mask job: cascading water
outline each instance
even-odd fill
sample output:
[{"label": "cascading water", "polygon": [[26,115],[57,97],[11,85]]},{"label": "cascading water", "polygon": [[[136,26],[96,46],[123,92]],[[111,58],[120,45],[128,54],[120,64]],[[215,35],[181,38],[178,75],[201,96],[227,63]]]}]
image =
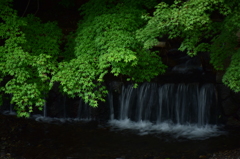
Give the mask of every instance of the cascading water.
[{"label": "cascading water", "polygon": [[[155,83],[144,83],[136,89],[131,85],[123,86],[119,99],[118,106],[110,105],[111,114],[115,115],[113,120],[113,115],[111,117],[110,124],[119,128],[128,129],[138,129],[141,134],[158,133],[169,132],[174,134],[177,137],[197,138],[209,135],[210,136],[217,135],[217,103],[215,86],[212,84],[200,84],[196,83],[186,84],[169,84],[159,85]],[[113,99],[111,92],[109,100]],[[115,102],[109,102],[112,103],[118,104]]]},{"label": "cascading water", "polygon": [[124,86],[122,89],[122,93],[120,97],[120,110],[119,119],[122,120],[127,119],[130,115],[131,117],[131,107],[133,104],[132,102],[137,92],[136,91],[132,86],[125,88]]},{"label": "cascading water", "polygon": [[[60,116],[61,117],[53,117],[47,113],[47,106],[47,102],[44,103],[43,110],[43,116],[41,115],[35,114],[37,115],[33,115],[33,119],[34,117],[36,121],[38,121],[53,123],[59,123],[72,122],[81,120],[82,121],[86,121],[95,120],[91,115],[91,108],[88,104],[84,103],[84,102],[81,98],[79,99],[78,100],[76,108],[72,105],[68,105],[67,102],[67,97],[65,96],[61,96],[61,98],[60,103],[57,103],[58,105],[59,110],[56,110]],[[49,107],[50,107],[49,110],[52,107],[50,106],[48,106]],[[52,108],[54,106],[53,104]],[[51,112],[48,113],[51,114]]]},{"label": "cascading water", "polygon": [[43,108],[43,117],[47,117],[47,105],[45,100]]},{"label": "cascading water", "polygon": [[[9,109],[10,113],[10,114],[14,114],[13,108],[13,104],[11,102],[10,105],[10,111]],[[12,99],[12,94],[10,94],[10,99]]]},{"label": "cascading water", "polygon": [[110,83],[109,93],[107,97],[107,102],[101,106],[102,109],[95,115],[96,111],[91,112],[92,108],[81,99],[74,99],[72,103],[67,97],[60,95],[51,102],[51,100],[44,103],[42,115],[35,115],[34,118],[38,121],[53,122],[58,122],[86,120],[102,120],[99,118],[104,117],[104,121],[108,111],[110,115],[109,122],[113,129],[133,129],[138,131],[140,135],[149,134],[171,134],[176,138],[181,137],[195,139],[202,139],[222,134],[222,132],[218,130],[217,121],[217,116],[219,115],[217,105],[217,93],[213,84],[206,84],[192,83],[186,84],[182,83],[178,84],[167,84],[145,83],[138,86],[138,88],[133,88],[133,85],[122,85],[122,83],[112,82],[114,83]]},{"label": "cascading water", "polygon": [[66,96],[64,94],[63,101],[63,117],[66,118],[67,116],[67,109],[66,106],[67,108],[66,103]]},{"label": "cascading water", "polygon": [[84,103],[84,102],[80,97],[78,108],[77,118],[80,119],[89,120],[93,120],[91,117],[91,108],[88,104]]},{"label": "cascading water", "polygon": [[109,93],[108,96],[109,105],[110,109],[110,120],[113,120],[114,118],[114,113],[113,100],[113,94],[111,93]]},{"label": "cascading water", "polygon": [[8,95],[7,96],[8,101],[7,99],[7,101],[3,101],[3,105],[1,106],[0,107],[3,107],[3,111],[2,109],[0,112],[2,112],[2,114],[9,115],[16,115],[16,112],[14,110],[14,104],[11,103],[11,100],[13,96],[12,95],[12,94]]}]

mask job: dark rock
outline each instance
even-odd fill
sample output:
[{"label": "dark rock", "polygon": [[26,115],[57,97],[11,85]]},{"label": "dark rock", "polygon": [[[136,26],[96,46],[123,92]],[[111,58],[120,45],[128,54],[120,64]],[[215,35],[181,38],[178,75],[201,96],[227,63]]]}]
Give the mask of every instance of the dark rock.
[{"label": "dark rock", "polygon": [[230,96],[231,95],[231,91],[230,88],[229,88],[226,86],[222,84],[217,84],[218,96],[221,100],[223,100]]},{"label": "dark rock", "polygon": [[216,81],[217,83],[221,83],[222,85],[222,78],[225,73],[226,72],[220,71],[219,70],[216,74]]},{"label": "dark rock", "polygon": [[88,122],[83,124],[82,127],[88,129],[97,129],[98,127],[99,122],[94,120],[92,120]]},{"label": "dark rock", "polygon": [[240,119],[240,110],[239,108],[236,114],[238,119],[239,121]]},{"label": "dark rock", "polygon": [[228,116],[235,114],[238,109],[238,105],[231,99],[233,98],[229,98],[223,101],[222,102],[222,106],[224,114]]},{"label": "dark rock", "polygon": [[116,92],[121,93],[121,91],[123,83],[118,81],[114,81],[110,83],[110,90],[114,90]]},{"label": "dark rock", "polygon": [[236,103],[240,104],[240,92],[237,93],[233,92],[232,91],[231,95],[233,99]]}]

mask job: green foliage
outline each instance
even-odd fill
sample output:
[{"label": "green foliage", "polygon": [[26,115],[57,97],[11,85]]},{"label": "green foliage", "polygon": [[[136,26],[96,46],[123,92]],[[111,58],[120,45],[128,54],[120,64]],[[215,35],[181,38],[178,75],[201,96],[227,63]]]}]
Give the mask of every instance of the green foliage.
[{"label": "green foliage", "polygon": [[[0,71],[1,81],[5,81],[2,85],[1,89],[2,93],[12,94],[11,103],[15,103],[15,110],[17,110],[18,116],[29,116],[35,106],[41,110],[44,103],[45,96],[54,84],[55,82],[59,82],[61,91],[72,97],[78,96],[82,98],[93,107],[97,106],[99,100],[104,101],[104,97],[107,93],[104,83],[104,77],[107,73],[111,73],[116,76],[120,75],[127,75],[129,79],[138,82],[149,81],[160,73],[163,73],[166,66],[162,64],[160,57],[144,48],[142,43],[135,38],[136,30],[147,24],[140,16],[146,13],[146,9],[152,8],[157,4],[155,0],[146,1],[122,0],[118,1],[112,0],[91,0],[80,8],[81,13],[84,15],[84,19],[79,23],[79,27],[76,33],[71,33],[67,38],[66,50],[63,53],[59,48],[62,36],[61,31],[54,22],[42,23],[40,19],[31,15],[22,18],[17,16],[16,12],[10,6],[10,0],[6,0],[0,2],[0,14],[2,21],[0,31],[1,39],[0,49],[1,55]],[[71,4],[64,0],[59,2],[67,8]],[[63,56],[64,60],[57,61],[59,56]]]},{"label": "green foliage", "polygon": [[[233,1],[217,0],[191,0],[187,1],[175,0],[172,5],[163,2],[157,5],[153,16],[149,16],[149,14],[146,14],[142,17],[147,21],[147,25],[137,31],[137,38],[143,42],[145,48],[150,48],[158,43],[156,38],[167,34],[169,39],[178,38],[183,39],[179,50],[186,51],[191,56],[197,55],[198,52],[210,52],[211,62],[216,70],[227,70],[223,80],[224,83],[237,92],[240,91],[239,86],[240,81],[237,75],[239,75],[237,61],[239,54],[235,48],[237,47],[237,38],[236,34],[240,28],[240,16],[239,12],[240,8],[238,1],[234,0]],[[224,17],[222,20],[214,19],[214,14]]]},{"label": "green foliage", "polygon": [[8,1],[1,1],[0,10],[0,17],[3,22],[1,22],[0,35],[1,39],[0,54],[1,58],[0,65],[0,69],[1,79],[6,81],[5,87],[1,87],[1,91],[13,95],[10,103],[15,103],[15,109],[17,112],[18,116],[22,116],[29,117],[29,113],[33,111],[33,106],[37,106],[40,110],[44,103],[44,94],[48,92],[50,88],[48,83],[52,75],[56,72],[57,68],[56,57],[59,52],[59,44],[61,36],[61,31],[55,23],[48,23],[42,24],[39,19],[31,15],[24,18],[21,18],[17,16],[16,12],[9,7]]},{"label": "green foliage", "polygon": [[231,62],[228,68],[227,69],[225,74],[223,78],[223,82],[227,85],[233,90],[236,92],[240,92],[240,68],[239,70],[240,66],[240,62],[239,64],[240,58],[240,50],[239,50],[232,56],[231,61]]},{"label": "green foliage", "polygon": [[[77,95],[81,97],[92,106],[96,107],[99,100],[104,100],[104,96],[107,92],[105,87],[103,87],[104,77],[109,72],[116,76],[120,75],[126,75],[136,82],[150,81],[155,76],[164,72],[165,66],[161,63],[161,59],[153,52],[148,51],[144,49],[142,43],[135,38],[136,30],[144,25],[145,21],[141,19],[141,15],[147,11],[143,7],[147,8],[155,5],[155,1],[130,1],[124,0],[120,1],[106,0],[91,0],[80,8],[80,9],[85,16],[83,21],[79,25],[76,35],[74,52],[76,57],[68,62],[62,62],[60,65],[60,70],[52,80],[52,84],[56,81],[60,82],[63,88],[63,91],[72,96]],[[69,48],[71,51],[72,47]]]},{"label": "green foliage", "polygon": [[138,39],[144,42],[145,48],[149,48],[156,45],[157,41],[156,37],[162,36],[167,34],[170,39],[178,37],[183,38],[183,41],[179,49],[179,50],[184,51],[186,50],[189,55],[196,55],[200,51],[208,51],[209,45],[208,43],[200,43],[203,39],[210,38],[215,34],[218,33],[220,28],[216,27],[218,25],[218,22],[213,22],[210,17],[211,13],[216,10],[225,15],[229,14],[230,9],[218,0],[191,0],[186,2],[179,1],[175,1],[173,5],[169,5],[163,2],[157,5],[153,17],[151,17],[147,14],[142,18],[148,20],[148,24],[143,28],[138,31]]},{"label": "green foliage", "polygon": [[40,19],[31,15],[29,15],[26,17],[22,19],[28,24],[23,27],[21,27],[21,30],[24,34],[27,41],[27,42],[22,44],[23,49],[28,52],[32,55],[34,55],[38,56],[41,54],[45,54],[50,55],[50,56],[55,58],[59,55],[60,51],[59,45],[61,41],[60,40],[62,37],[61,29],[58,27],[56,22],[51,22],[43,23],[42,24]]},{"label": "green foliage", "polygon": [[[133,81],[136,88],[138,82],[149,81],[157,75],[164,73],[166,66],[161,62],[161,58],[156,53],[148,49],[157,44],[157,38],[167,34],[170,39],[177,38],[183,39],[179,50],[187,52],[190,56],[194,56],[199,52],[211,52],[211,62],[217,70],[226,70],[226,74],[224,75],[223,82],[236,92],[240,91],[240,76],[239,68],[240,52],[236,49],[237,45],[237,38],[236,33],[239,32],[240,25],[239,4],[236,0],[232,1],[218,0],[191,0],[187,1],[179,0],[174,1],[170,0],[157,4],[155,0],[141,0],[137,1],[133,0],[91,0],[86,3],[79,9],[84,18],[79,23],[77,31],[67,36],[67,42],[65,51],[60,49],[61,40],[63,36],[60,29],[55,22],[42,23],[40,19],[31,15],[24,17],[18,17],[16,11],[11,8],[11,0],[0,0],[0,7],[0,95],[5,93],[12,94],[11,103],[15,103],[15,110],[17,110],[18,116],[23,116],[28,117],[35,107],[41,109],[44,104],[44,100],[49,91],[56,82],[60,83],[60,90],[71,97],[77,96],[82,98],[93,107],[97,107],[99,101],[104,101],[104,97],[107,93],[104,83],[104,78],[106,74],[110,73],[116,76],[125,75],[128,81]],[[71,7],[71,2],[63,0],[59,3],[66,7]],[[212,17],[216,12],[223,17],[222,20],[216,20]],[[146,12],[151,9],[155,6],[156,9],[152,16]],[[60,61],[59,56],[65,57]]]}]

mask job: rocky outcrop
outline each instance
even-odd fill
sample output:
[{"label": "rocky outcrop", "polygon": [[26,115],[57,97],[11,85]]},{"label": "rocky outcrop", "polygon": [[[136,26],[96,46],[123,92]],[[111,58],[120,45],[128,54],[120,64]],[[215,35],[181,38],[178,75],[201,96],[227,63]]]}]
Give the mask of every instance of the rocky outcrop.
[{"label": "rocky outcrop", "polygon": [[217,87],[218,95],[218,99],[222,113],[222,117],[221,117],[224,122],[229,126],[240,126],[240,93],[236,93],[231,90],[226,86],[223,84],[219,83],[215,86]]}]

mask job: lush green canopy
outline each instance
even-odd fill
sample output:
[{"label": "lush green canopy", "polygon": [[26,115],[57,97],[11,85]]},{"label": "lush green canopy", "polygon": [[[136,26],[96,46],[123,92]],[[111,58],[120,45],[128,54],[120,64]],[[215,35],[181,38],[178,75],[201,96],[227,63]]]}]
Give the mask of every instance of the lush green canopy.
[{"label": "lush green canopy", "polygon": [[[0,65],[1,85],[0,90],[2,95],[6,93],[13,96],[11,102],[15,104],[15,108],[19,116],[29,116],[29,112],[32,112],[34,106],[41,109],[44,104],[44,98],[52,88],[53,84],[57,82],[60,83],[60,88],[62,92],[72,97],[78,96],[81,97],[92,106],[96,107],[99,100],[103,101],[107,91],[103,84],[105,75],[110,73],[116,76],[125,75],[129,77],[128,79],[137,82],[149,81],[157,75],[164,73],[166,66],[161,62],[161,58],[155,52],[148,50],[158,42],[156,38],[167,35],[170,38],[182,38],[182,43],[179,50],[186,51],[189,55],[193,56],[200,52],[210,52],[211,58],[211,62],[217,70],[226,70],[223,82],[235,91],[240,91],[240,65],[238,61],[240,52],[236,49],[237,45],[237,38],[236,34],[239,30],[240,9],[237,1],[217,0],[195,0],[183,1],[177,0],[172,3],[168,3],[162,2],[158,4],[155,0],[91,0],[85,4],[79,9],[84,18],[79,21],[78,29],[67,37],[68,41],[65,50],[60,49],[61,40],[63,37],[61,30],[55,22],[42,23],[40,19],[31,15],[24,17],[18,17],[16,11],[11,8],[11,0],[0,0]],[[219,21],[212,17],[216,13],[222,17]],[[57,58],[61,55],[65,55],[65,59],[61,61]]]},{"label": "lush green canopy", "polygon": [[[179,50],[186,51],[191,56],[197,55],[200,52],[209,52],[211,57],[211,62],[216,70],[225,70],[226,72],[223,78],[223,82],[233,90],[239,93],[240,89],[240,74],[239,70],[240,52],[238,48],[238,40],[239,36],[237,36],[240,30],[240,4],[235,0],[230,1],[224,0],[191,0],[184,2],[179,0],[175,0],[173,5],[169,5],[165,3],[160,3],[157,5],[153,17],[146,14],[143,18],[147,20],[149,24],[137,31],[137,36],[144,44],[145,48],[151,47],[157,43],[156,37],[168,34],[169,39],[179,37],[183,39]],[[217,14],[217,19],[213,16]]]}]

